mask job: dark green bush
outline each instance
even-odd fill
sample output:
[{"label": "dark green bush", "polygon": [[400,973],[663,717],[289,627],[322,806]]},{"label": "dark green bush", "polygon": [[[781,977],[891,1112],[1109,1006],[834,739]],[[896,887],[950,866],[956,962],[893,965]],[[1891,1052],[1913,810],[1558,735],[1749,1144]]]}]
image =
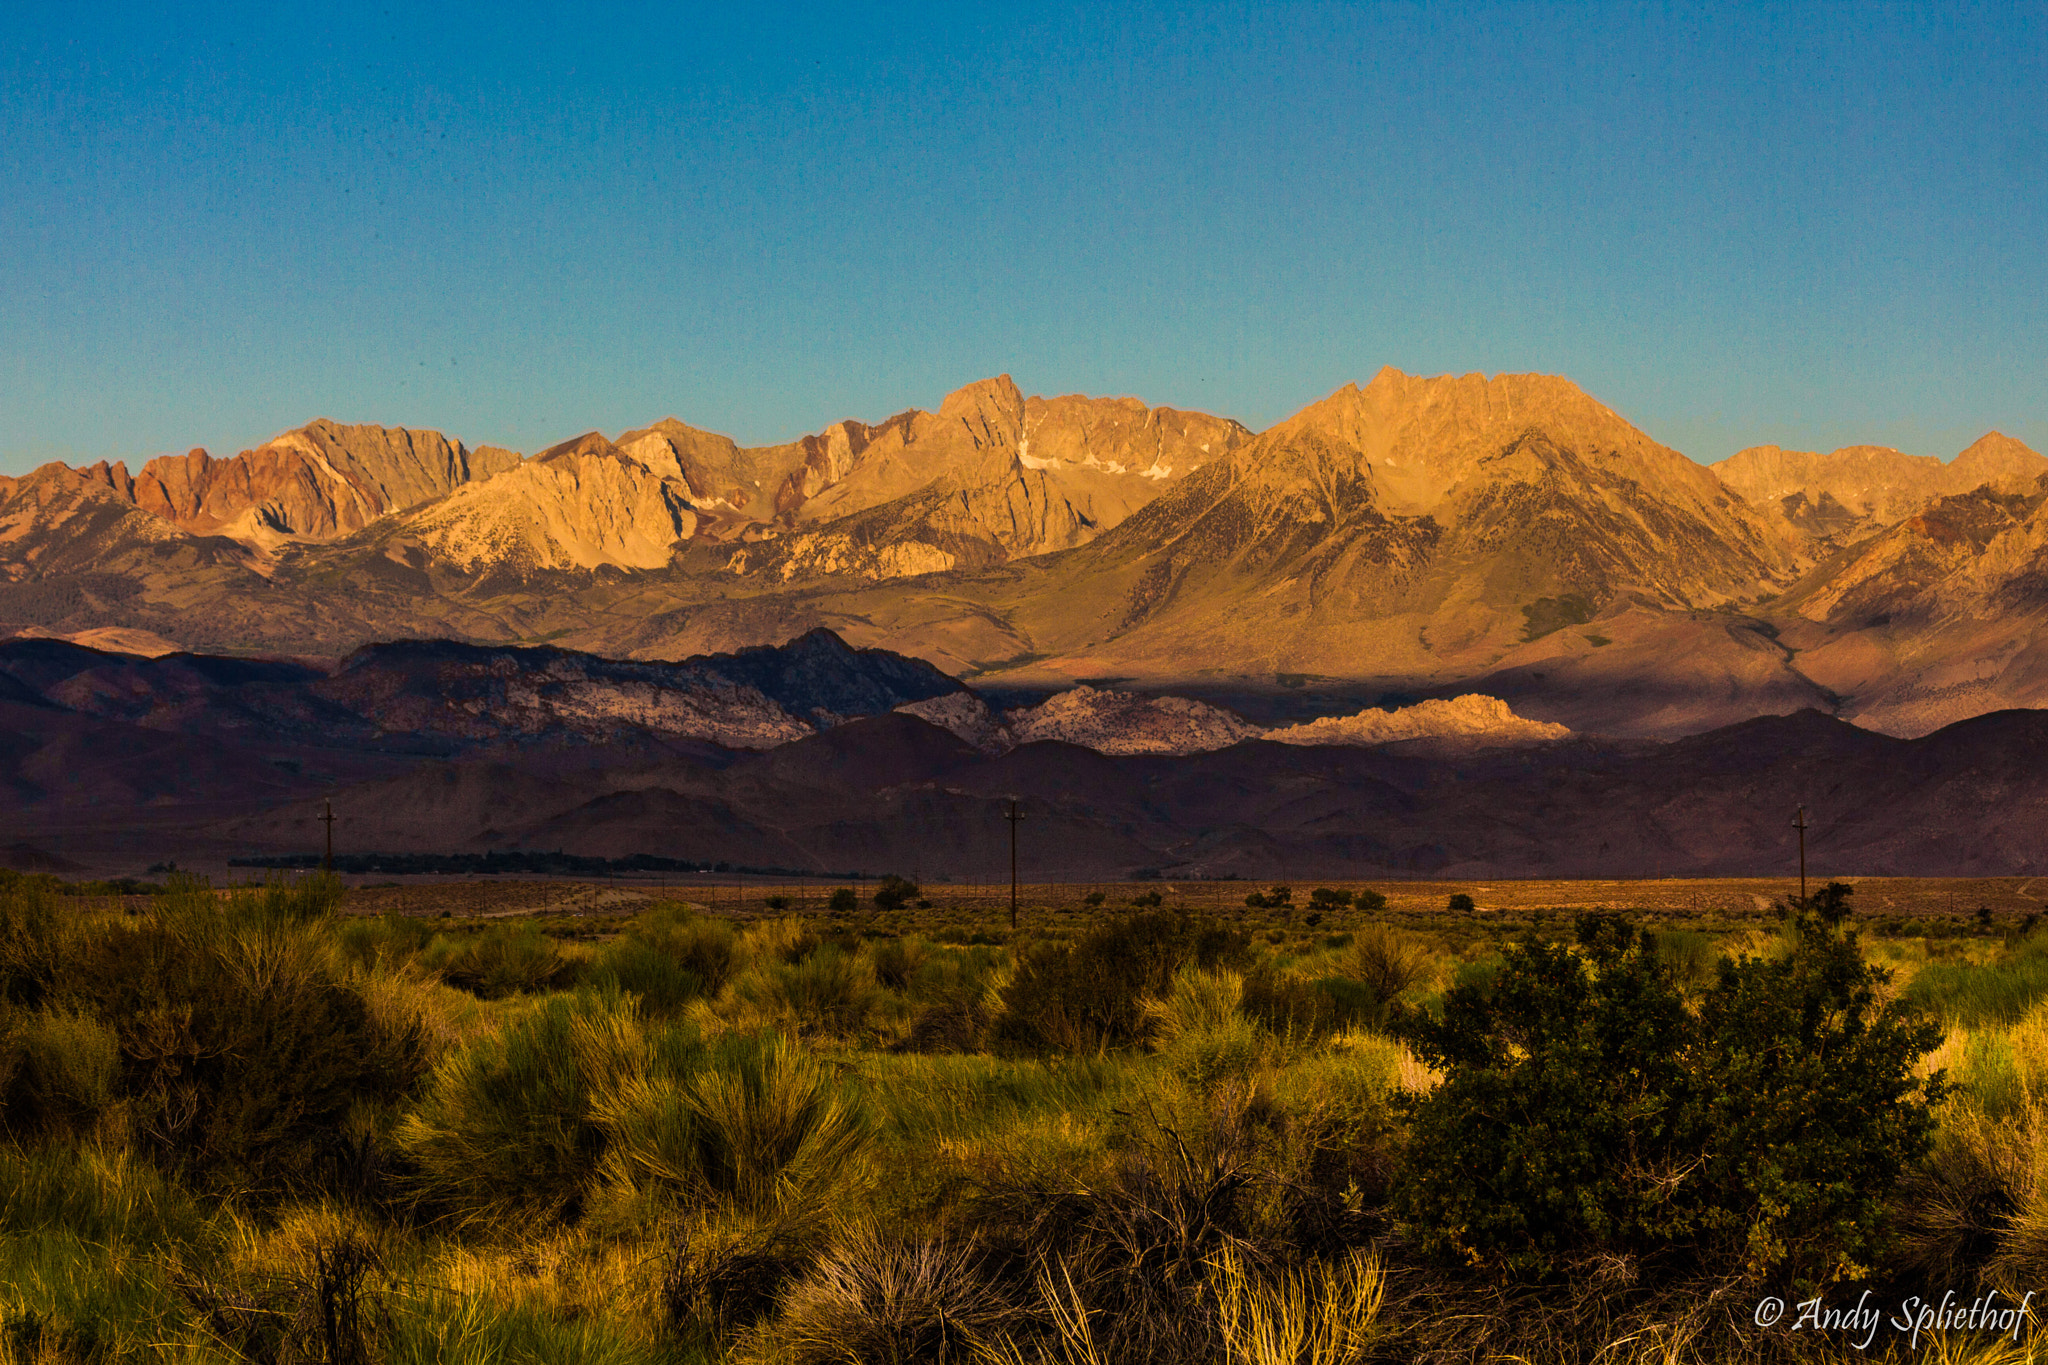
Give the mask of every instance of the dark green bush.
[{"label": "dark green bush", "polygon": [[116,1100],[120,1076],[120,1044],[112,1031],[93,1017],[56,1009],[17,1012],[0,1002],[0,1128],[19,1138],[80,1135],[92,1127]]},{"label": "dark green bush", "polygon": [[[417,1021],[394,1030],[374,1020],[360,991],[337,972],[324,945],[304,922],[321,912],[324,889],[273,888],[221,897],[188,885],[167,896],[147,915],[74,936],[47,994],[47,1009],[106,1030],[119,1046],[115,1096],[127,1103],[138,1147],[169,1169],[264,1196],[319,1182],[350,1109],[360,1102],[390,1103],[405,1093],[424,1071],[427,1050]],[[91,1050],[81,1024],[63,1031],[78,1059]]]},{"label": "dark green bush", "polygon": [[558,989],[572,983],[578,965],[561,954],[550,939],[532,922],[494,924],[483,930],[442,936],[433,941],[421,956],[422,963],[438,972],[447,984],[487,999]]},{"label": "dark green bush", "polygon": [[1370,989],[1341,976],[1311,980],[1285,975],[1266,968],[1257,968],[1244,975],[1240,1011],[1266,1031],[1299,1040],[1319,1039],[1346,1028],[1375,1021],[1379,1017],[1378,1001]]},{"label": "dark green bush", "polygon": [[854,890],[848,887],[839,887],[832,892],[828,902],[830,912],[837,914],[850,913],[858,908],[858,897]]},{"label": "dark green bush", "polygon": [[916,883],[896,875],[888,875],[880,882],[872,896],[873,904],[879,909],[892,911],[901,909],[918,897],[920,890]]},{"label": "dark green bush", "polygon": [[[632,924],[624,935],[598,950],[579,980],[593,989],[627,991],[639,997],[641,1009],[652,1018],[674,1016],[700,997],[716,996],[733,976],[740,959],[738,935],[727,920],[695,914],[679,905],[657,906]],[[786,954],[792,943],[800,945],[800,956],[809,954],[818,942],[813,935],[799,934],[781,944]]]},{"label": "dark green bush", "polygon": [[1347,890],[1318,887],[1311,892],[1311,904],[1320,909],[1332,909],[1350,906],[1353,902],[1353,893]]},{"label": "dark green bush", "polygon": [[1433,1093],[1412,1101],[1409,1158],[1396,1191],[1396,1208],[1422,1246],[1453,1259],[1541,1277],[1593,1255],[1634,1257],[1640,1266],[1702,1267],[1815,1285],[1867,1272],[1884,1244],[1886,1196],[1928,1148],[1935,1123],[1926,1105],[1942,1084],[1915,1080],[1912,1067],[1941,1034],[1907,1005],[1877,1002],[1886,973],[1863,962],[1853,937],[1817,914],[1802,913],[1793,926],[1795,949],[1784,961],[1724,960],[1694,1014],[1649,936],[1613,914],[1580,917],[1577,951],[1531,939],[1509,947],[1490,994],[1462,984],[1446,994],[1441,1017],[1399,1010],[1394,1027],[1445,1080]]},{"label": "dark green bush", "polygon": [[641,938],[625,936],[599,951],[582,978],[588,986],[601,990],[614,989],[637,996],[645,1013],[654,1018],[677,1015],[693,1001],[706,994],[703,979],[678,957]]},{"label": "dark green bush", "polygon": [[1168,995],[1175,971],[1183,965],[1243,967],[1248,961],[1249,937],[1176,911],[1150,910],[1106,920],[1072,943],[1042,943],[1023,950],[994,1032],[998,1038],[1021,1044],[1079,1050],[1130,1043],[1141,1035],[1143,1000]]},{"label": "dark green bush", "polygon": [[1453,893],[1447,899],[1447,911],[1454,913],[1472,913],[1476,907],[1473,897],[1468,893]]}]

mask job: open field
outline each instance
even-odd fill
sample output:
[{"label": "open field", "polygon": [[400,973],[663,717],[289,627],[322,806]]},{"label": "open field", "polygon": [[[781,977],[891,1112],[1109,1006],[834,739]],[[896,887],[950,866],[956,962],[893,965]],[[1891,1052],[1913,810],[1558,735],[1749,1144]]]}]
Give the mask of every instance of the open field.
[{"label": "open field", "polygon": [[[1568,1365],[1922,1358],[1893,1333],[1865,1352],[1839,1334],[1760,1330],[1749,1310],[1764,1295],[2011,1294],[2048,1279],[2048,933],[2034,930],[2034,881],[1862,881],[1850,898],[1863,939],[1852,945],[1812,907],[1786,921],[1787,881],[1375,883],[1386,906],[1244,905],[1250,883],[1020,887],[1021,929],[1008,928],[1008,887],[925,887],[901,910],[829,907],[829,888],[701,879],[687,891],[608,880],[470,879],[355,886],[304,876],[233,890],[180,881],[154,896],[0,878],[0,1362],[468,1361],[844,1365],[1255,1365],[1519,1359]],[[1515,1186],[1521,1128],[1444,1118],[1469,1080],[1430,1040],[1450,1001],[1501,1001],[1514,973],[1551,973],[1565,1012],[1545,1027],[1580,1054],[1517,1098],[1569,1200]],[[1767,1130],[1714,1127],[1713,1147],[1759,1141],[1792,1194],[1756,1195],[1736,1168],[1691,1192],[1607,1145],[1705,1141],[1694,1129],[1621,1117],[1684,1105],[1692,1085],[1774,1100]],[[1671,1095],[1648,1111],[1632,1087],[1657,1074],[1656,1050],[1601,1054],[1601,980],[1666,994]],[[1620,955],[1576,934],[1578,911],[1623,906],[1661,933]],[[1695,1029],[1802,1027],[1800,999],[1817,1001],[1819,1035],[1727,1051]],[[1993,1336],[1937,1332],[1943,1361],[2018,1365]],[[1548,1209],[1532,1224],[1470,1201],[1474,1188]],[[1771,1076],[1718,1080],[1726,1057],[1783,1056]],[[1858,1004],[1859,952],[1892,976]],[[1695,1200],[1689,1223],[1643,1221],[1674,1198]],[[1918,1086],[1938,1067],[1957,1084],[1927,1104]],[[1829,1193],[1841,1169],[1859,1170],[1848,1204]],[[1553,960],[1510,946],[1533,931]],[[1510,1026],[1524,1053],[1545,1033]]]},{"label": "open field", "polygon": [[[622,878],[593,881],[558,879],[352,878],[343,906],[348,913],[469,914],[623,913],[631,907],[666,898],[687,900],[719,913],[746,919],[783,913],[823,913],[839,885],[853,886],[864,904],[873,885],[704,874],[663,880]],[[1386,913],[1422,925],[1442,918],[1448,896],[1470,893],[1478,911],[1521,921],[1532,912],[1592,909],[1639,910],[1658,917],[1736,919],[1775,913],[1774,907],[1800,890],[1797,878],[1440,881],[1309,881],[1291,885],[1302,907],[1316,886],[1354,892],[1371,889],[1386,897]],[[2048,907],[2048,877],[1968,878],[1850,878],[1838,879],[1857,888],[1854,905],[1859,917],[1963,918],[1986,906],[1999,918],[2019,917]],[[1245,908],[1244,897],[1272,885],[1235,880],[1218,882],[1025,882],[1018,887],[1020,914],[1066,916],[1089,911],[1091,894],[1112,912],[1156,891],[1166,904],[1224,917],[1266,918]],[[914,917],[931,923],[1007,924],[1011,887],[1006,883],[926,884],[919,889],[931,906]],[[1814,889],[1831,878],[1816,874],[1808,880]]]}]

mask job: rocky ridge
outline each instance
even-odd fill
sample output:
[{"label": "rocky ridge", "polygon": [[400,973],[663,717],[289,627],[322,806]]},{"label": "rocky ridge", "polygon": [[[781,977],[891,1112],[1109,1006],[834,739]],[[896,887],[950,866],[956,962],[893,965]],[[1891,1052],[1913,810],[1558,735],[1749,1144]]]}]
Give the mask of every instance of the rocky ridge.
[{"label": "rocky ridge", "polygon": [[1329,695],[1318,715],[1347,715],[1379,696],[1497,695],[1527,718],[1612,735],[1671,736],[1808,704],[1912,734],[1988,707],[2048,701],[2048,668],[2040,664],[2038,454],[1993,432],[1948,466],[1869,448],[1821,456],[1759,448],[1708,470],[1661,446],[1566,380],[1537,375],[1415,377],[1387,369],[1254,437],[1230,421],[1119,399],[1027,398],[1003,375],[873,425],[848,420],[786,445],[750,449],[670,418],[610,440],[595,432],[523,460],[428,433],[318,422],[231,461],[155,460],[132,479],[123,467],[48,468],[0,483],[0,626],[94,639],[123,630],[193,649],[338,657],[367,640],[435,635],[495,645],[537,640],[653,664],[831,629],[860,644],[915,654],[963,677],[1054,693],[1103,676],[1225,703],[1260,692]]}]

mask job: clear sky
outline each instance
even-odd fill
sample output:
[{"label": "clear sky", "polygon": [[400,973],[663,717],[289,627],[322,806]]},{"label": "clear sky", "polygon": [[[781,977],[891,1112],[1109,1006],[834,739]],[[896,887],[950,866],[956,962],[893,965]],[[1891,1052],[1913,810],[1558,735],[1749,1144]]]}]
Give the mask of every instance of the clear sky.
[{"label": "clear sky", "polygon": [[208,448],[225,455],[316,416],[422,426],[529,451],[593,427],[612,433],[671,414],[753,444],[784,440],[847,415],[873,420],[1003,370],[1030,392],[1125,393],[1265,425],[1386,363],[1414,373],[1532,370],[1566,374],[1659,439],[1707,461],[1759,442],[1820,449],[1863,440],[1946,457],[1994,426],[2048,452],[2048,5],[1783,5],[779,5],[55,4],[0,5],[0,468]]}]

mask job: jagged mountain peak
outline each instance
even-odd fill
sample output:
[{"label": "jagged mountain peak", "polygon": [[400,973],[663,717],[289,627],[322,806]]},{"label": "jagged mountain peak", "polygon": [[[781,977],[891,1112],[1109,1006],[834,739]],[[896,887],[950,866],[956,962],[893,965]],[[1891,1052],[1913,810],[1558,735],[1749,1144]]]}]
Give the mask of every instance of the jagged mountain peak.
[{"label": "jagged mountain peak", "polygon": [[1567,378],[1538,374],[1412,376],[1388,366],[1363,387],[1348,385],[1273,427],[1245,446],[1234,461],[1240,468],[1268,468],[1281,478],[1313,479],[1354,470],[1371,478],[1375,505],[1385,514],[1436,515],[1459,486],[1499,481],[1504,459],[1540,464],[1562,451],[1587,464],[1606,466],[1704,512],[1726,497],[1719,484],[1694,462],[1647,436]]},{"label": "jagged mountain peak", "polygon": [[1950,465],[1951,472],[1962,479],[1974,479],[1981,483],[2005,480],[2034,480],[2048,473],[2048,459],[2016,439],[1995,430],[1987,433],[1962,451]]},{"label": "jagged mountain peak", "polygon": [[621,456],[620,448],[599,432],[594,430],[546,448],[534,457],[535,462],[546,463],[581,456]]}]

